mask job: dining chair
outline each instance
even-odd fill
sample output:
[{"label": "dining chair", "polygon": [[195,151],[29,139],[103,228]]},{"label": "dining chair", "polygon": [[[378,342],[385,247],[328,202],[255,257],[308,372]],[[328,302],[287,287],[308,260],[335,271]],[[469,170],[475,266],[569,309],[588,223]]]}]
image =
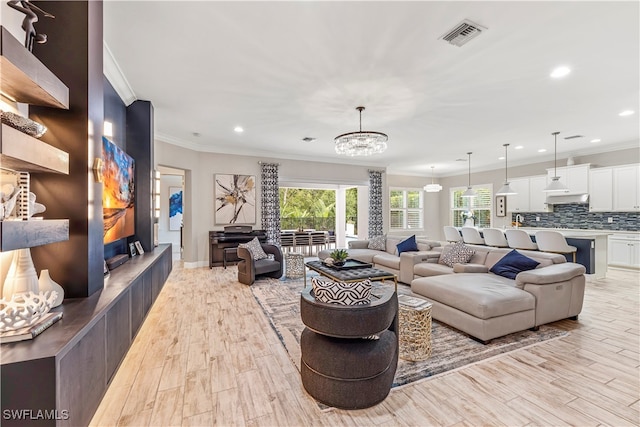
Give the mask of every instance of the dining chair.
[{"label": "dining chair", "polygon": [[308,250],[310,256],[311,248],[311,240],[309,232],[295,232],[294,247],[296,249],[301,248],[302,254],[306,254]]},{"label": "dining chair", "polygon": [[481,245],[485,245],[485,241],[480,234],[478,230],[474,227],[462,227],[461,232],[464,243]]},{"label": "dining chair", "polygon": [[568,244],[565,237],[560,232],[547,230],[540,230],[535,233],[536,242],[540,251],[564,254],[572,254],[573,262],[576,262],[577,247],[569,245]]},{"label": "dining chair", "polygon": [[460,233],[456,227],[450,226],[444,226],[444,228],[445,240],[451,243],[462,241],[462,237]]},{"label": "dining chair", "polygon": [[484,228],[483,231],[483,237],[487,246],[498,247],[509,247],[508,242],[504,234],[503,230],[496,228]]},{"label": "dining chair", "polygon": [[291,251],[294,245],[294,233],[286,233],[282,232],[280,237],[281,245],[283,252],[286,248],[286,250]]},{"label": "dining chair", "polygon": [[533,250],[538,250],[538,245],[534,242],[526,231],[517,229],[507,229],[505,232],[506,238],[508,242],[510,248],[516,249]]},{"label": "dining chair", "polygon": [[327,245],[327,237],[328,233],[325,231],[317,231],[310,233],[310,248],[315,247],[316,254]]}]

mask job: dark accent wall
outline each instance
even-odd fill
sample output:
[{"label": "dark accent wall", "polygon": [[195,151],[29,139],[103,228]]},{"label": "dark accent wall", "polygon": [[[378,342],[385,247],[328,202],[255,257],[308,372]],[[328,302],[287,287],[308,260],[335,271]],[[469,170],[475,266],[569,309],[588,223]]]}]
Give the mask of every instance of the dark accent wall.
[{"label": "dark accent wall", "polygon": [[[554,212],[542,213],[519,213],[523,218],[522,227],[559,228],[597,230],[632,231],[640,231],[639,213],[635,212],[589,212],[589,208],[587,204],[569,204],[565,205],[554,205]],[[515,221],[516,214],[512,214],[512,221]],[[609,223],[607,218],[613,218],[613,222]],[[536,221],[536,217],[540,217],[540,221]]]},{"label": "dark accent wall", "polygon": [[65,288],[65,298],[86,297],[103,288],[102,268],[104,249],[102,235],[102,186],[94,181],[91,168],[94,158],[100,155],[104,111],[102,1],[42,1],[33,3],[57,17],[53,19],[41,19],[37,24],[39,32],[49,35],[47,43],[34,45],[33,54],[69,87],[69,110],[30,106],[31,117],[49,128],[42,140],[69,153],[69,175],[41,174],[32,174],[32,190],[47,209],[46,216],[52,219],[69,218],[69,241],[61,242],[32,248],[32,256],[37,270],[49,269],[53,278]]},{"label": "dark accent wall", "polygon": [[145,251],[150,251],[153,247],[153,224],[152,199],[152,177],[154,166],[154,112],[153,105],[148,101],[137,100],[127,107],[126,119],[127,123],[127,151],[135,160],[135,173],[136,177],[135,200],[135,238],[129,238],[129,242],[139,239]]}]

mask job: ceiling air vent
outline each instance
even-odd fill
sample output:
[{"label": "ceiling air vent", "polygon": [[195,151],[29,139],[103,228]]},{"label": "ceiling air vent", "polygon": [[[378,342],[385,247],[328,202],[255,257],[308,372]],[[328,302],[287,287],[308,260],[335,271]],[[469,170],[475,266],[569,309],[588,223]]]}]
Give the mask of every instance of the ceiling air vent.
[{"label": "ceiling air vent", "polygon": [[568,140],[582,138],[585,136],[581,135],[573,135],[571,136],[566,137],[563,139]]},{"label": "ceiling air vent", "polygon": [[312,137],[306,137],[302,138],[302,141],[307,142],[311,142],[316,140],[316,138]]},{"label": "ceiling air vent", "polygon": [[451,30],[442,36],[440,38],[455,46],[462,46],[472,39],[481,34],[482,31],[487,30],[487,28],[479,25],[469,20],[464,20]]}]

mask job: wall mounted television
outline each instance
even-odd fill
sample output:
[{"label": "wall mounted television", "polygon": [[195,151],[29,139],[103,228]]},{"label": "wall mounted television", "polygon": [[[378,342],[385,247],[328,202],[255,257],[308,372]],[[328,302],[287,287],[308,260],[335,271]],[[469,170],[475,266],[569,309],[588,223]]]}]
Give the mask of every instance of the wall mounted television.
[{"label": "wall mounted television", "polygon": [[103,175],[103,194],[102,198],[104,227],[103,232],[103,240],[104,244],[110,243],[135,234],[135,185],[134,181],[135,173],[135,163],[133,158],[127,154],[114,143],[103,136],[102,141]]}]

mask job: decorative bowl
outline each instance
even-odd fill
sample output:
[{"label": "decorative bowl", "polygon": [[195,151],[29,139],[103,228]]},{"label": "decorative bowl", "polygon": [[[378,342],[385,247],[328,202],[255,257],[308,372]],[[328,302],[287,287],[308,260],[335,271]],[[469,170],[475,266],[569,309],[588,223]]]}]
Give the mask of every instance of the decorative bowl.
[{"label": "decorative bowl", "polygon": [[26,134],[39,139],[47,131],[47,127],[30,119],[11,112],[1,111],[0,110],[1,122]]}]

